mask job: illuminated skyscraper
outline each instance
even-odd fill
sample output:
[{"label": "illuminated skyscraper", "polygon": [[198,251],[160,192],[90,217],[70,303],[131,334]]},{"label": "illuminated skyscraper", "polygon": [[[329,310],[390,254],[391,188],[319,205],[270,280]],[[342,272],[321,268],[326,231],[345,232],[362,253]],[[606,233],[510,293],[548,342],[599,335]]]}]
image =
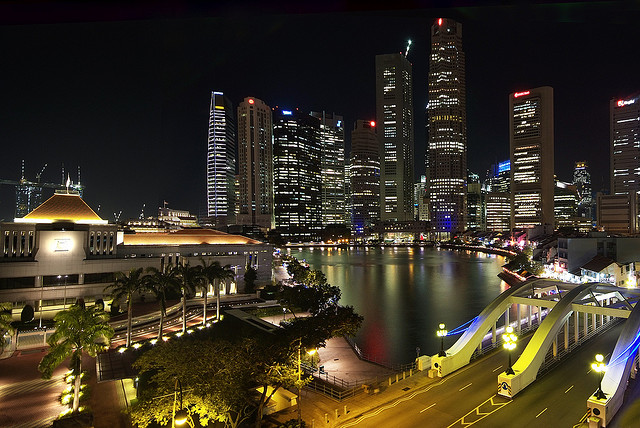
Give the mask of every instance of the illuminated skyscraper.
[{"label": "illuminated skyscraper", "polygon": [[320,120],[321,159],[322,179],[322,226],[334,224],[345,225],[346,221],[345,172],[344,123],[343,117],[334,113],[328,113],[324,112],[311,112],[311,116]]},{"label": "illuminated skyscraper", "polygon": [[350,178],[351,199],[352,213],[351,218],[352,236],[357,239],[363,237],[366,230],[380,220],[380,150],[378,138],[376,132],[375,122],[371,121],[357,120],[351,135]]},{"label": "illuminated skyscraper", "polygon": [[466,112],[465,56],[462,47],[462,24],[450,19],[439,18],[431,28],[431,52],[429,66],[427,119],[428,134],[427,163],[430,185],[430,217],[433,230],[438,238],[446,239],[466,229],[466,215],[467,145]]},{"label": "illuminated skyscraper", "polygon": [[509,123],[511,174],[511,191],[512,199],[511,228],[530,228],[541,225],[554,225],[554,137],[553,92],[552,87],[541,87],[509,94]]},{"label": "illuminated skyscraper", "polygon": [[235,185],[236,151],[237,144],[236,135],[236,125],[235,112],[229,99],[221,92],[211,92],[207,155],[207,216],[214,220],[216,225],[235,224]]},{"label": "illuminated skyscraper", "polygon": [[626,99],[610,100],[610,177],[612,195],[620,195],[630,192],[640,193],[640,95],[636,95]]},{"label": "illuminated skyscraper", "polygon": [[507,160],[491,166],[490,177],[486,180],[485,185],[487,192],[485,196],[486,228],[487,231],[506,231],[510,230],[511,216],[510,170],[510,161]]},{"label": "illuminated skyscraper", "polygon": [[586,161],[580,161],[575,163],[575,168],[573,174],[573,183],[576,187],[579,196],[578,215],[583,217],[592,218],[592,206],[593,200],[590,174],[588,170],[588,166]]},{"label": "illuminated skyscraper", "polygon": [[284,110],[277,108],[273,110],[274,125],[273,129],[274,141],[273,161],[274,165],[275,225],[285,241],[298,242],[319,241],[322,228],[322,196],[321,153],[320,120],[297,110]]},{"label": "illuminated skyscraper", "polygon": [[272,113],[271,108],[257,98],[247,97],[238,105],[238,160],[239,172],[238,177],[239,193],[237,225],[256,225],[265,230],[272,229],[274,225],[273,196],[273,154]]},{"label": "illuminated skyscraper", "polygon": [[413,107],[412,96],[412,65],[402,53],[397,54],[376,55],[376,113],[378,126],[380,130],[378,137],[380,141],[381,183],[381,200],[380,204],[382,220],[401,221],[413,220],[414,151]]}]

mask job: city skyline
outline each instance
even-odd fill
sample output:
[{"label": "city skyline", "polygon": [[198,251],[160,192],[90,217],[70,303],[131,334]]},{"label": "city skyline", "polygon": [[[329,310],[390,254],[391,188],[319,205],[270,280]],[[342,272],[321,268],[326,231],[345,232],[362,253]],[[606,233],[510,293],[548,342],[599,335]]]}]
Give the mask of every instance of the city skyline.
[{"label": "city skyline", "polygon": [[[375,55],[404,50],[408,39],[414,40],[407,59],[412,62],[415,121],[415,181],[424,172],[426,85],[428,72],[429,28],[438,17],[449,17],[462,23],[465,30],[469,169],[483,178],[489,165],[508,158],[508,93],[544,85],[554,86],[555,104],[556,175],[569,181],[575,161],[586,160],[590,166],[594,192],[608,186],[609,99],[628,97],[639,90],[634,77],[638,59],[627,56],[638,37],[638,29],[628,25],[637,14],[637,6],[620,7],[618,3],[607,6],[572,4],[561,6],[543,5],[515,8],[475,8],[416,10],[312,11],[300,15],[277,9],[267,16],[218,10],[214,15],[185,13],[153,20],[153,14],[132,19],[78,17],[26,18],[3,13],[1,32],[7,42],[0,105],[0,135],[5,153],[1,179],[20,179],[20,160],[25,158],[27,177],[32,179],[46,162],[48,166],[42,181],[59,182],[61,161],[70,172],[81,166],[85,197],[92,206],[101,206],[103,218],[112,220],[112,213],[124,210],[123,218],[137,217],[144,202],[150,214],[163,199],[173,208],[203,211],[206,200],[206,148],[210,91],[223,90],[235,105],[248,95],[264,99],[269,106],[338,112],[344,116],[346,140],[356,119],[375,119],[375,76],[372,72]],[[15,208],[15,189],[3,185],[0,191],[0,218],[11,219]],[[615,38],[599,37],[595,27],[617,23]],[[390,29],[384,35],[375,30],[384,24]],[[213,33],[223,38],[211,45]],[[328,32],[332,35],[326,43],[321,37]],[[525,61],[530,55],[542,61]],[[251,64],[260,64],[259,73]]]}]

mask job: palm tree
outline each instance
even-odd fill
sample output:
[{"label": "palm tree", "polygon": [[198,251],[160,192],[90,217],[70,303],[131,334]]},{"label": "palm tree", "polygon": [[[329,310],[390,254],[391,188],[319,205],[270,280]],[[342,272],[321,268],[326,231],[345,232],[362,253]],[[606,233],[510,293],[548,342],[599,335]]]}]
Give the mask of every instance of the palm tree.
[{"label": "palm tree", "polygon": [[235,272],[232,270],[230,265],[221,266],[221,264],[217,261],[213,261],[211,264],[207,265],[205,261],[201,258],[203,274],[206,278],[208,282],[214,286],[214,291],[216,298],[216,319],[220,320],[220,282],[235,278]]},{"label": "palm tree", "polygon": [[167,292],[179,289],[180,285],[176,269],[166,265],[163,269],[159,269],[152,267],[147,268],[147,272],[151,274],[145,277],[146,288],[152,292],[153,292],[160,305],[160,317],[158,337],[158,341],[162,340],[164,318],[166,315],[166,294]]},{"label": "palm tree", "polygon": [[55,331],[47,341],[50,347],[49,351],[40,362],[38,369],[42,373],[42,377],[46,379],[51,378],[53,371],[67,358],[71,356],[71,361],[75,371],[75,378],[73,408],[73,412],[78,411],[81,379],[81,360],[83,351],[95,358],[97,353],[108,348],[110,340],[114,334],[114,330],[108,323],[109,315],[97,306],[86,307],[76,304],[63,311],[59,312],[54,318],[55,326]]},{"label": "palm tree", "polygon": [[195,291],[196,288],[207,279],[203,275],[200,266],[191,267],[188,262],[184,264],[176,267],[177,274],[180,279],[180,287],[182,294],[183,317],[182,322],[183,326],[182,329],[183,333],[186,332],[186,300],[188,294]]},{"label": "palm tree", "polygon": [[132,320],[133,294],[143,290],[146,281],[142,275],[143,271],[143,268],[133,268],[127,273],[120,272],[116,273],[116,278],[114,284],[107,286],[104,290],[112,289],[111,295],[114,300],[126,299],[128,311],[128,316],[126,342],[126,347],[131,346]]},{"label": "palm tree", "polygon": [[4,338],[5,332],[13,333],[13,329],[11,325],[12,318],[11,315],[12,304],[7,302],[7,303],[2,302],[0,305],[0,354],[4,348],[5,344],[5,340]]}]

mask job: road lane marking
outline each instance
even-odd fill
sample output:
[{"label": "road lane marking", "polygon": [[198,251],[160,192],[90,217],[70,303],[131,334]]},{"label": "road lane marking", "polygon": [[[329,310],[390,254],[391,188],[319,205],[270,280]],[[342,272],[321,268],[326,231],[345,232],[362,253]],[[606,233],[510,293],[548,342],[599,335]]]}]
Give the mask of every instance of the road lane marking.
[{"label": "road lane marking", "polygon": [[545,409],[540,412],[536,417],[537,418],[543,414],[547,409],[546,407]]},{"label": "road lane marking", "polygon": [[433,404],[424,409],[419,412],[420,413],[422,413],[427,410],[433,407],[433,405],[434,407],[436,403],[433,403]]},{"label": "road lane marking", "polygon": [[[498,402],[499,403],[494,402],[494,398],[500,398],[496,395],[494,395],[469,412],[461,418],[456,421],[446,428],[451,428],[457,426],[463,427],[467,427],[473,425],[482,420],[488,416],[499,410],[503,407],[512,402],[511,400],[502,403]],[[480,410],[486,403],[490,403],[490,407],[497,407],[488,411],[482,411]],[[465,417],[469,419],[469,421],[465,421]]]},{"label": "road lane marking", "polygon": [[498,370],[504,366],[502,365],[501,365],[497,367],[492,371],[494,372]]},{"label": "road lane marking", "polygon": [[458,390],[461,391],[472,385],[472,383],[469,383],[469,384]]},{"label": "road lane marking", "polygon": [[574,385],[570,386],[565,392],[565,394],[570,391],[573,387]]}]

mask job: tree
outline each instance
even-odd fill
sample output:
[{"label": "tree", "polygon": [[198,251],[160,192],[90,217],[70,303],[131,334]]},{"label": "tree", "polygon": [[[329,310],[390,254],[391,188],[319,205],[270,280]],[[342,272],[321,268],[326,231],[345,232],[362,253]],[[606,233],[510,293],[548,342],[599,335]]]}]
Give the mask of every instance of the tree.
[{"label": "tree", "polygon": [[7,331],[12,334],[14,330],[11,325],[12,319],[11,312],[12,308],[12,304],[7,302],[0,302],[0,352],[3,350],[6,343],[4,336]]},{"label": "tree", "polygon": [[257,278],[257,273],[256,269],[251,266],[247,266],[245,270],[245,273],[243,278],[245,283],[245,293],[253,293],[255,289],[255,281]]},{"label": "tree", "polygon": [[88,308],[77,304],[66,310],[60,312],[54,317],[55,331],[47,341],[50,347],[49,351],[41,361],[38,368],[43,378],[47,379],[51,378],[53,372],[66,358],[71,357],[71,363],[74,367],[75,383],[74,387],[73,412],[78,411],[81,379],[81,360],[83,351],[95,358],[97,353],[108,348],[111,337],[115,334],[113,329],[108,323],[109,315],[95,305]]},{"label": "tree", "polygon": [[164,317],[166,316],[166,296],[167,292],[176,291],[180,289],[180,282],[178,278],[176,269],[167,265],[162,269],[158,269],[154,267],[147,268],[147,272],[151,274],[145,277],[145,282],[146,288],[154,294],[160,305],[160,316],[158,337],[158,341],[162,341]]},{"label": "tree", "polygon": [[[201,259],[203,268],[202,267],[203,273],[209,283],[213,285],[214,291],[216,298],[216,319],[220,320],[220,283],[223,281],[230,280],[235,277],[235,273],[229,264],[222,266],[217,260],[207,265],[205,261]],[[206,315],[206,308],[205,313]]]},{"label": "tree", "polygon": [[193,293],[197,287],[207,279],[203,274],[201,268],[198,266],[192,267],[187,263],[176,266],[176,270],[179,281],[182,297],[183,316],[182,319],[182,333],[186,332],[186,300],[189,293]]},{"label": "tree", "polygon": [[127,273],[120,272],[116,273],[116,278],[114,284],[107,286],[104,291],[111,289],[111,295],[114,300],[118,300],[125,298],[127,305],[128,320],[127,325],[126,345],[128,348],[131,344],[133,295],[145,288],[145,280],[143,274],[143,268],[133,268]]}]

